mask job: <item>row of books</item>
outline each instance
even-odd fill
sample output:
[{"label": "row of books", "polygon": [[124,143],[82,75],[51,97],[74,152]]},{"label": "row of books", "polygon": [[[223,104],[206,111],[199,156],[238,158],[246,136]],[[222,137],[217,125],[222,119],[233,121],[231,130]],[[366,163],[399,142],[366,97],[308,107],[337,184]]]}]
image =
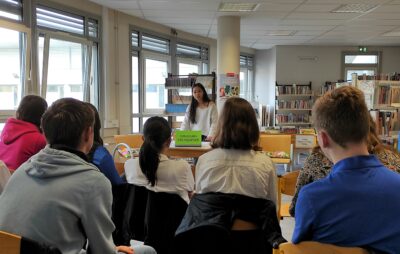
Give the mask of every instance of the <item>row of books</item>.
[{"label": "row of books", "polygon": [[392,86],[390,84],[386,85],[379,85],[377,89],[377,94],[376,99],[377,99],[376,103],[379,107],[379,105],[384,105],[398,107],[400,106],[400,86]]},{"label": "row of books", "polygon": [[311,87],[302,85],[303,86],[297,86],[294,84],[292,85],[284,85],[276,86],[276,95],[295,94],[302,94],[307,95],[312,94]]},{"label": "row of books", "polygon": [[363,75],[357,76],[358,80],[384,80],[399,81],[400,79],[400,73],[395,72],[393,73],[383,73],[375,75]]},{"label": "row of books", "polygon": [[370,113],[375,122],[378,135],[385,136],[389,136],[392,131],[399,131],[400,129],[400,125],[399,112],[397,111],[387,111],[372,110]]},{"label": "row of books", "polygon": [[287,114],[276,114],[276,122],[277,124],[284,123],[309,123],[310,121],[310,115],[308,114],[296,114],[291,113]]},{"label": "row of books", "polygon": [[269,105],[264,105],[260,104],[259,106],[258,113],[260,121],[260,126],[270,127],[271,117],[271,109]]},{"label": "row of books", "polygon": [[276,109],[309,109],[311,108],[311,104],[310,100],[293,100],[289,101],[281,100],[280,101],[276,101]]},{"label": "row of books", "polygon": [[336,82],[326,81],[324,85],[321,88],[320,93],[321,95],[329,91],[331,91],[342,86],[349,85],[351,85],[351,83],[345,82]]}]

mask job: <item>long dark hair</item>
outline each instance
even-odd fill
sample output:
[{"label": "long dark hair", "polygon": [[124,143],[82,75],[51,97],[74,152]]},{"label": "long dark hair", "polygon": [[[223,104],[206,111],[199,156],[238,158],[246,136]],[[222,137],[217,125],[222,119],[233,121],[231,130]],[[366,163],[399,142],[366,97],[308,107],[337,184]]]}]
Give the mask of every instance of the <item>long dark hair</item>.
[{"label": "long dark hair", "polygon": [[254,109],[249,102],[244,99],[238,97],[234,97],[228,99],[225,103],[218,122],[218,128],[212,146],[214,148],[232,149],[251,150],[261,150],[258,146],[259,136],[259,128]]},{"label": "long dark hair", "polygon": [[99,114],[95,106],[89,103],[87,103],[94,113],[95,118],[94,125],[94,129],[93,127],[94,133],[94,138],[93,145],[88,155],[89,161],[92,161],[93,159],[93,155],[98,146],[103,146],[104,144],[104,143],[100,135],[101,123],[100,119]]},{"label": "long dark hair", "polygon": [[207,102],[207,103],[211,101],[204,87],[201,83],[195,83],[192,87],[192,97],[190,106],[189,117],[190,122],[194,124],[195,123],[196,123],[195,117],[196,119],[196,110],[198,106],[198,101],[194,98],[193,94],[193,90],[195,87],[199,87],[202,90],[203,94],[203,99],[202,97],[203,102]]},{"label": "long dark hair", "polygon": [[144,141],[140,149],[139,156],[139,164],[142,171],[151,185],[151,187],[155,185],[157,180],[156,173],[160,161],[159,156],[165,142],[171,138],[171,128],[168,123],[167,120],[161,117],[156,116],[150,118],[145,122],[143,132]]}]

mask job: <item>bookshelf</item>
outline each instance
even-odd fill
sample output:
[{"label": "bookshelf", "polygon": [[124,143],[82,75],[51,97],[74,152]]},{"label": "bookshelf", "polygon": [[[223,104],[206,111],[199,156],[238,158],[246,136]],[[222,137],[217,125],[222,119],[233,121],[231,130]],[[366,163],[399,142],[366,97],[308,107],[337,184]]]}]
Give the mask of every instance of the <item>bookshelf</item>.
[{"label": "bookshelf", "polygon": [[275,125],[284,127],[285,126],[292,126],[296,127],[303,126],[309,126],[311,119],[311,110],[313,103],[314,98],[314,94],[312,90],[312,86],[310,82],[306,84],[279,84],[276,82],[276,93],[275,116]]}]

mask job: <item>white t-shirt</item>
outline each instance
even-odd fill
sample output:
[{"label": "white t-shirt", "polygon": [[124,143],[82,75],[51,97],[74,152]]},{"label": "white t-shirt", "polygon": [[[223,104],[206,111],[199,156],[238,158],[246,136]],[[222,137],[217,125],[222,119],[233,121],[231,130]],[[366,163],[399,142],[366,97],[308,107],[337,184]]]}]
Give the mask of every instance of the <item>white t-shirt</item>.
[{"label": "white t-shirt", "polygon": [[189,199],[188,192],[194,191],[194,180],[190,165],[186,161],[180,160],[169,160],[166,155],[160,154],[160,162],[156,173],[157,179],[155,186],[151,186],[146,177],[141,170],[138,158],[130,159],[126,161],[124,166],[127,182],[139,186],[144,186],[148,189],[155,192],[160,192],[173,193],[177,194],[181,197],[189,204]]},{"label": "white t-shirt", "polygon": [[209,102],[208,107],[205,108],[201,108],[197,107],[196,112],[195,123],[191,123],[189,118],[190,108],[190,104],[187,108],[184,120],[181,125],[181,130],[200,130],[202,131],[202,135],[209,136],[213,136],[215,135],[216,127],[218,120],[218,112],[215,103],[211,102]]},{"label": "white t-shirt", "polygon": [[251,150],[223,149],[217,148],[199,157],[196,167],[195,177],[196,181],[196,193],[202,193],[215,192],[239,194],[255,198],[259,198],[271,200],[277,205],[277,177],[274,166],[270,158],[265,154]]}]

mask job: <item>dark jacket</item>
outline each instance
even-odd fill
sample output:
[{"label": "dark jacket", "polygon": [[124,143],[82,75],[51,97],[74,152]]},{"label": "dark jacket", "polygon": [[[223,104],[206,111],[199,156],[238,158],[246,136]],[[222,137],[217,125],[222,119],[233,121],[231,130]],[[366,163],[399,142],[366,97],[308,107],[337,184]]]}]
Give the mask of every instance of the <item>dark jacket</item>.
[{"label": "dark jacket", "polygon": [[[183,241],[188,242],[184,235],[190,235],[190,232],[203,227],[207,227],[211,226],[220,231],[219,235],[224,232],[230,233],[234,220],[239,219],[251,222],[258,226],[262,233],[263,242],[266,242],[271,248],[275,242],[281,243],[286,241],[282,236],[277,215],[275,204],[269,200],[253,198],[236,194],[210,193],[198,194],[193,197],[190,203],[186,213],[181,223],[176,232],[177,245]],[[207,242],[204,238],[201,242]]]}]

